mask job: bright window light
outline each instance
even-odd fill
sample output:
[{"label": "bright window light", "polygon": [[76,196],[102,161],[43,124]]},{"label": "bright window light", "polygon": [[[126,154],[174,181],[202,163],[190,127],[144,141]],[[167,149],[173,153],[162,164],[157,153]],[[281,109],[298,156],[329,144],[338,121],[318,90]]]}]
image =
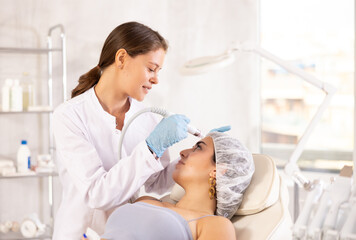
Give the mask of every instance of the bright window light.
[{"label": "bright window light", "polygon": [[[315,128],[298,163],[301,168],[326,171],[338,171],[345,164],[352,164],[353,141],[354,81],[354,1],[342,0],[338,1],[330,0],[302,0],[296,1],[286,0],[271,0],[269,1],[261,1],[260,19],[261,31],[261,47],[269,51],[312,74],[323,81],[330,83],[338,89],[322,119]],[[261,61],[262,98],[262,152],[270,155],[276,159],[278,165],[283,166],[288,159],[296,144],[325,96],[321,91],[269,61]]]}]

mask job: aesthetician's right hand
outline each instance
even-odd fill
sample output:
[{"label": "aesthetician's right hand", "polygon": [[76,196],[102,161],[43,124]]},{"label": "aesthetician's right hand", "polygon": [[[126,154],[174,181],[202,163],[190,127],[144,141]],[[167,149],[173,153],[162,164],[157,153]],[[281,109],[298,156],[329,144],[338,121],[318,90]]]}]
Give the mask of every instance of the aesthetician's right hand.
[{"label": "aesthetician's right hand", "polygon": [[157,156],[157,157],[161,157],[166,149],[176,143],[184,139],[188,136],[187,130],[187,126],[190,121],[187,117],[183,115],[175,114],[161,120],[161,121],[155,128],[151,133],[146,140],[146,142],[149,147]]}]

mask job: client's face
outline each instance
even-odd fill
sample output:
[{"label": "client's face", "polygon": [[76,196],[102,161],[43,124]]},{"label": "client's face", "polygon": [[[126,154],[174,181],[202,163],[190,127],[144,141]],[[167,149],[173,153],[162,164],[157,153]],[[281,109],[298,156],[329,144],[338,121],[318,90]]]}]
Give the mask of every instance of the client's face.
[{"label": "client's face", "polygon": [[188,182],[191,183],[196,183],[207,182],[211,173],[216,169],[216,165],[213,158],[214,156],[214,146],[213,141],[211,137],[206,137],[195,144],[192,148],[181,151],[180,154],[181,159],[176,166],[176,168],[173,174],[173,179],[179,184],[184,187],[184,184]]}]

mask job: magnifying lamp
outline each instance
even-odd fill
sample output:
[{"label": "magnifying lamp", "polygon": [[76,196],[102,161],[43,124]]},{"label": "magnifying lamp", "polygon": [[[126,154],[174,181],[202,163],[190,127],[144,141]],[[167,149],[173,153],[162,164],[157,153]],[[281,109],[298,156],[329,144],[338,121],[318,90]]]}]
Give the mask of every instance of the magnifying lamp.
[{"label": "magnifying lamp", "polygon": [[226,51],[226,52],[220,55],[214,56],[208,56],[194,59],[189,61],[185,63],[181,69],[181,73],[184,75],[195,75],[204,73],[209,71],[223,68],[231,64],[235,61],[235,57],[234,53],[230,51]]},{"label": "magnifying lamp", "polygon": [[284,169],[287,175],[291,176],[297,184],[307,190],[311,190],[314,188],[314,184],[305,177],[304,177],[296,163],[301,155],[305,147],[305,145],[316,125],[321,119],[322,115],[327,108],[333,95],[335,94],[336,90],[333,86],[318,79],[303,70],[292,65],[258,46],[248,43],[234,43],[231,48],[222,54],[215,56],[200,57],[186,62],[181,69],[181,73],[184,75],[188,75],[201,74],[209,71],[226,67],[234,62],[236,52],[241,51],[248,52],[252,52],[275,63],[291,73],[299,77],[323,91],[326,93],[325,97],[323,101],[302,135],[297,144]]}]

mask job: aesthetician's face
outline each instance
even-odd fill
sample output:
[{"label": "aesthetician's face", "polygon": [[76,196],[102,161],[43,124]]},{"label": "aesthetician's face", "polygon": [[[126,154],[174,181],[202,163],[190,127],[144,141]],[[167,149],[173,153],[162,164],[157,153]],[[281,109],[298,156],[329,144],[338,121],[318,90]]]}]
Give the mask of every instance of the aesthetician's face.
[{"label": "aesthetician's face", "polygon": [[124,86],[127,94],[138,101],[142,101],[152,88],[154,84],[158,84],[158,73],[161,69],[164,62],[165,55],[165,51],[160,48],[160,49],[143,54],[138,55],[134,57],[127,56],[123,69],[124,79],[125,83]]}]

